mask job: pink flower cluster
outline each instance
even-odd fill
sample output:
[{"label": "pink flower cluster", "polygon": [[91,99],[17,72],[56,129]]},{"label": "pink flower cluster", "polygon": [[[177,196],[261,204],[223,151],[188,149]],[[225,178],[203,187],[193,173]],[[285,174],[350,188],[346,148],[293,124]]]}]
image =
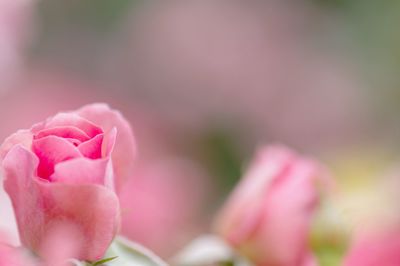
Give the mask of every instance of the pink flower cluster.
[{"label": "pink flower cluster", "polygon": [[[130,125],[120,113],[111,109],[106,104],[91,104],[73,112],[60,113],[26,130],[20,130],[5,140],[0,149],[0,154],[5,189],[11,199],[23,248],[14,248],[4,243],[0,245],[0,265],[61,265],[70,258],[93,262],[103,259],[114,238],[119,232],[121,217],[120,197],[126,207],[130,200],[125,181],[133,175],[136,151],[135,141]],[[314,160],[298,154],[285,147],[276,145],[260,148],[248,170],[216,218],[215,231],[236,253],[246,258],[254,265],[267,266],[304,266],[319,265],[317,257],[310,244],[310,236],[313,218],[319,206],[321,195],[330,189],[332,181],[324,166]],[[343,261],[346,266],[400,265],[400,233],[395,229],[389,232],[357,234],[353,244]],[[136,204],[137,211],[129,214],[128,219],[139,218],[144,207]],[[129,224],[129,220],[125,220],[123,224]]]}]

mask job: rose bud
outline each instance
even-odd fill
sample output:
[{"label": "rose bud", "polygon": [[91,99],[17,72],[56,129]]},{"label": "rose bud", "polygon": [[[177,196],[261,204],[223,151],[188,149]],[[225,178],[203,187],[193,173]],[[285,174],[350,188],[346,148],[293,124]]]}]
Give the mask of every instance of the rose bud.
[{"label": "rose bud", "polygon": [[84,107],[74,112],[60,113],[41,123],[34,125],[30,130],[21,130],[10,136],[1,146],[0,153],[5,180],[4,187],[11,199],[22,244],[39,254],[43,244],[54,231],[64,226],[78,230],[80,238],[75,240],[80,244],[76,251],[75,258],[83,260],[95,261],[102,258],[119,228],[120,220],[120,210],[118,198],[114,190],[114,180],[118,187],[126,177],[130,175],[135,152],[135,145],[130,126],[120,113],[112,110],[105,104],[92,104]]},{"label": "rose bud", "polygon": [[283,147],[274,146],[262,148],[257,154],[248,171],[238,185],[222,210],[216,222],[216,231],[220,235],[239,252],[250,259],[257,265],[274,265],[285,266],[314,265],[315,262],[308,245],[310,227],[313,215],[319,201],[318,182],[325,178],[324,170],[315,162],[309,159],[301,157],[293,152]]}]

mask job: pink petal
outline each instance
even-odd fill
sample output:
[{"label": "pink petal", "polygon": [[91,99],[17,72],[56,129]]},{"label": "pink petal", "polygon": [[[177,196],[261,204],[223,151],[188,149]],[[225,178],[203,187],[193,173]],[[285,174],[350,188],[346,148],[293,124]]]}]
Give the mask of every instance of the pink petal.
[{"label": "pink petal", "polygon": [[319,196],[316,188],[317,168],[313,163],[300,159],[293,161],[288,169],[275,179],[266,196],[264,202],[264,216],[258,231],[253,240],[257,242],[259,246],[271,251],[267,260],[280,265],[299,265],[304,259],[305,254],[308,254],[308,238],[310,227]]},{"label": "pink petal", "polygon": [[5,175],[4,187],[6,191],[10,196],[19,228],[21,241],[25,243],[30,239],[36,239],[36,234],[40,234],[40,231],[23,230],[25,225],[34,228],[40,229],[40,228],[44,221],[40,214],[36,215],[34,213],[38,209],[39,195],[39,190],[32,180],[34,177],[34,173],[38,163],[37,157],[20,145],[16,145],[8,152],[3,161],[4,177]]},{"label": "pink petal", "polygon": [[102,148],[103,138],[104,134],[99,134],[93,138],[79,145],[78,148],[82,155],[85,157],[93,159],[97,159],[102,157]]},{"label": "pink petal", "polygon": [[76,139],[68,138],[63,138],[68,141],[72,144],[77,147],[78,146],[82,143],[82,142]]},{"label": "pink petal", "polygon": [[55,170],[53,175],[50,178],[51,181],[59,183],[74,184],[93,184],[104,185],[112,180],[112,171],[110,175],[107,171],[108,164],[110,163],[108,159],[93,160],[85,158],[78,158],[70,160],[59,163],[55,166]]},{"label": "pink petal", "polygon": [[79,151],[72,143],[65,139],[59,137],[53,136],[48,136],[40,139],[34,140],[32,144],[32,151],[38,156],[39,160],[39,165],[37,169],[38,176],[46,179],[52,175],[54,171],[54,166],[58,163],[72,158],[83,157]]},{"label": "pink petal", "polygon": [[110,132],[115,126],[117,130],[117,135],[113,153],[112,151],[113,166],[116,179],[116,183],[118,191],[124,181],[132,175],[136,151],[136,144],[130,125],[118,111],[111,110],[106,104],[91,104],[83,107],[76,113],[102,128],[104,132]]},{"label": "pink petal", "polygon": [[0,148],[0,159],[3,159],[11,148],[17,144],[21,144],[28,149],[30,149],[31,145],[32,145],[33,135],[29,130],[20,130],[8,137],[3,143]]},{"label": "pink petal", "polygon": [[72,126],[78,128],[83,131],[91,138],[101,133],[103,133],[102,129],[98,127],[98,126],[74,113],[60,113],[46,121],[45,129],[46,128],[50,128],[68,126]]},{"label": "pink petal", "polygon": [[68,266],[73,264],[67,264],[66,262],[80,253],[80,251],[84,245],[84,239],[82,238],[79,226],[70,222],[66,221],[67,222],[55,224],[46,231],[46,236],[42,242],[41,242],[39,250],[35,252],[40,256],[41,261],[41,265],[46,266]]},{"label": "pink petal", "polygon": [[73,126],[60,126],[56,127],[44,129],[35,134],[35,139],[39,139],[47,136],[52,135],[64,138],[74,139],[78,140],[82,142],[89,140],[90,138],[85,132]]},{"label": "pink petal", "polygon": [[263,210],[263,199],[269,186],[270,186],[275,177],[280,175],[283,170],[288,166],[290,161],[293,157],[293,154],[285,149],[278,147],[273,147],[266,150],[261,150],[244,178],[240,181],[232,195],[228,201],[226,206],[221,213],[217,222],[217,230],[225,236],[233,245],[237,245],[247,240],[254,230],[256,230],[262,220]]},{"label": "pink petal", "polygon": [[116,142],[117,134],[117,130],[115,127],[105,134],[104,139],[102,145],[101,151],[102,153],[102,157],[107,157],[111,155],[114,149],[115,144]]},{"label": "pink petal", "polygon": [[70,223],[80,230],[84,245],[76,256],[78,259],[95,261],[102,258],[106,250],[112,241],[118,228],[119,218],[119,204],[117,196],[109,189],[103,186],[93,185],[74,185],[59,183],[47,183],[35,178],[35,170],[39,162],[35,155],[18,144],[7,154],[3,162],[5,177],[5,188],[13,203],[22,243],[34,251],[38,251],[48,232],[53,232],[55,228],[66,223]]}]

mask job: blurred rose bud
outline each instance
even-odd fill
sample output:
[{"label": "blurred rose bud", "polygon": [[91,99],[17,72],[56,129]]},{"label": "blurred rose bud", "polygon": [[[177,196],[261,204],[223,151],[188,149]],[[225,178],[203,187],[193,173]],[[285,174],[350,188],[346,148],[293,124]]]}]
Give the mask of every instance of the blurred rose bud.
[{"label": "blurred rose bud", "polygon": [[76,112],[60,113],[55,116],[35,125],[30,130],[21,130],[10,136],[1,146],[0,153],[5,180],[4,187],[11,199],[17,222],[22,244],[36,252],[40,252],[46,240],[52,242],[52,236],[61,226],[66,224],[75,230],[79,230],[83,245],[76,251],[75,258],[94,261],[102,258],[109,245],[112,241],[119,227],[120,217],[119,201],[114,191],[114,178],[118,185],[127,175],[131,168],[135,148],[133,136],[129,125],[119,112],[111,110],[107,105],[95,104],[86,106]]},{"label": "blurred rose bud", "polygon": [[258,265],[286,265],[290,266],[311,265],[315,263],[308,244],[310,225],[319,200],[319,192],[318,185],[327,184],[319,181],[328,181],[324,170],[319,164],[307,158],[302,157],[283,147],[275,146],[260,149],[249,170],[233,193],[217,219],[216,231],[241,253],[249,258]]},{"label": "blurred rose bud", "polygon": [[395,230],[385,230],[385,232],[379,231],[381,232],[357,233],[357,234],[353,243],[344,261],[344,266],[376,266],[380,265],[389,266],[396,266],[400,265],[400,227]]}]

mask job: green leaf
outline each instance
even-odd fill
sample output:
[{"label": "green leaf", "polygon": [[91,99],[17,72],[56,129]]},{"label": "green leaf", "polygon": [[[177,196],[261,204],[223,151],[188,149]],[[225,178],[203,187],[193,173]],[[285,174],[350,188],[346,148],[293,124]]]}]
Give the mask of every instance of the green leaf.
[{"label": "green leaf", "polygon": [[92,266],[96,266],[101,265],[107,262],[109,262],[117,258],[119,256],[113,256],[115,257],[111,257],[100,260],[96,262],[92,263]]},{"label": "green leaf", "polygon": [[149,250],[138,244],[121,237],[117,237],[111,245],[106,254],[107,257],[118,257],[116,260],[107,261],[107,266],[168,266],[164,261]]}]

